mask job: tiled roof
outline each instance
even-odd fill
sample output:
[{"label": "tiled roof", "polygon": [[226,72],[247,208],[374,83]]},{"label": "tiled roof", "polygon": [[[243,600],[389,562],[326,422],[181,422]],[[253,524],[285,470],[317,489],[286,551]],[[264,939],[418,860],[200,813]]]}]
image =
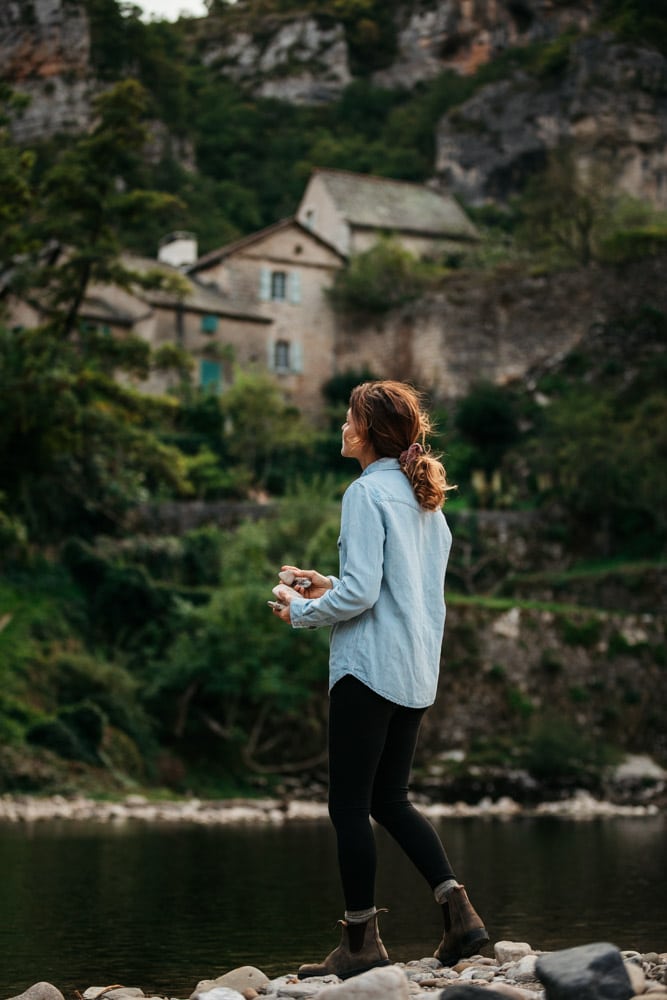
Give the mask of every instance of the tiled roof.
[{"label": "tiled roof", "polygon": [[260,230],[239,238],[198,258],[196,262],[188,268],[188,273],[192,273],[210,266],[229,256],[233,253],[252,245],[281,230],[292,227],[300,231],[302,235],[316,241],[338,256],[342,257],[338,249],[329,243],[320,236],[305,227],[295,217],[288,217]]},{"label": "tiled roof", "polygon": [[267,318],[240,305],[236,300],[232,301],[215,287],[203,284],[194,277],[185,274],[180,270],[162,262],[140,257],[128,256],[123,258],[123,262],[128,269],[142,272],[157,270],[172,275],[178,275],[187,287],[187,292],[182,297],[168,290],[136,289],[134,294],[152,305],[170,308],[182,307],[199,313],[214,314],[264,323],[271,322]]},{"label": "tiled roof", "polygon": [[477,239],[477,230],[453,197],[441,194],[423,185],[337,170],[319,169],[314,172],[323,182],[340,212],[349,223],[356,226],[435,235],[463,239]]}]

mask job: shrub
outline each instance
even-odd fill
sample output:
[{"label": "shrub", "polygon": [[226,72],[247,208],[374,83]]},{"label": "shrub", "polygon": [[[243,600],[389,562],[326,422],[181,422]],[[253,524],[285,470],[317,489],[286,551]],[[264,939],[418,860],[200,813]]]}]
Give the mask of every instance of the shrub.
[{"label": "shrub", "polygon": [[572,723],[555,716],[546,716],[532,722],[523,754],[523,763],[535,779],[544,780],[583,779],[597,773],[615,758],[615,752],[607,746],[587,737],[584,731]]},{"label": "shrub", "polygon": [[435,285],[444,272],[435,265],[420,261],[393,239],[386,237],[370,249],[352,258],[347,268],[340,270],[329,293],[333,306],[341,313],[363,316],[377,316],[418,298]]}]

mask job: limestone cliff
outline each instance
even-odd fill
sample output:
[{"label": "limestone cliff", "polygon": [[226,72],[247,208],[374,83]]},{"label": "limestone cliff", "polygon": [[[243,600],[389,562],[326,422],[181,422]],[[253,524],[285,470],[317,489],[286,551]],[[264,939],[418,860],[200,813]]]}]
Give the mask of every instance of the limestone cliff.
[{"label": "limestone cliff", "polygon": [[635,197],[645,198],[664,210],[667,203],[667,60],[657,51],[616,44],[610,35],[584,36],[562,53],[563,66],[556,75],[535,76],[519,70],[509,78],[482,88],[472,98],[441,120],[437,133],[436,171],[442,183],[462,196],[468,203],[507,199],[544,160],[547,151],[564,142],[576,142],[583,158],[602,157],[612,168],[620,189]]},{"label": "limestone cliff", "polygon": [[90,120],[90,101],[95,85],[90,68],[90,35],[88,19],[83,5],[77,0],[5,0],[0,6],[0,65],[3,79],[7,81],[19,92],[31,98],[30,103],[13,123],[13,134],[18,142],[27,142],[62,132],[77,132],[85,128]]},{"label": "limestone cliff", "polygon": [[[527,51],[536,43],[561,41],[551,65],[508,72],[507,76],[476,91],[470,99],[444,116],[437,130],[434,172],[442,185],[473,203],[506,198],[519,189],[528,174],[543,163],[547,150],[570,138],[583,143],[587,154],[610,159],[622,190],[667,208],[667,59],[656,50],[622,45],[595,29],[603,0],[407,0],[394,8],[395,51],[390,63],[370,77],[378,87],[412,88],[448,70],[468,76],[512,47]],[[222,17],[205,17],[188,35],[191,54],[211,70],[244,86],[255,95],[303,105],[336,100],[353,79],[351,51],[344,24],[328,14],[305,13],[295,5],[295,13],[252,18],[241,2]],[[3,78],[32,101],[12,126],[18,142],[86,128],[90,120],[91,96],[101,87],[90,60],[90,27],[83,0],[6,0],[0,7],[0,62]]]}]

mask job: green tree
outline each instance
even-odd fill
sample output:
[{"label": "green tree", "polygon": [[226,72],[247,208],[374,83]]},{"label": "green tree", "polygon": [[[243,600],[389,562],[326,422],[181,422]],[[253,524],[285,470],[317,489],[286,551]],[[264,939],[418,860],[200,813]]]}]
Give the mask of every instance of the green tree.
[{"label": "green tree", "polygon": [[222,551],[221,585],[205,608],[181,604],[177,636],[165,656],[151,666],[147,686],[151,704],[163,722],[166,737],[182,752],[190,755],[194,743],[200,753],[213,738],[213,755],[219,760],[223,749],[223,767],[238,771],[297,772],[324,761],[324,712],[327,669],[328,636],[326,630],[307,632],[286,628],[272,617],[267,606],[281,561],[289,554],[301,557],[312,532],[330,519],[330,504],[322,504],[321,494],[317,505],[311,497],[307,506],[308,530],[304,530],[304,519],[295,517],[292,505],[285,504],[287,518],[246,524],[225,535]]},{"label": "green tree", "polygon": [[519,205],[522,221],[519,231],[520,238],[532,249],[545,252],[558,262],[586,266],[599,256],[601,242],[608,230],[616,199],[610,169],[604,164],[591,158],[584,159],[582,151],[571,145],[561,147],[550,153],[545,170],[529,181]]},{"label": "green tree", "polygon": [[148,343],[135,337],[115,338],[81,325],[78,314],[91,282],[106,282],[127,287],[140,283],[159,285],[164,281],[158,273],[141,276],[125,268],[120,259],[122,221],[173,209],[175,199],[135,186],[145,137],[145,94],[135,81],[127,80],[97,97],[97,121],[92,131],[64,150],[33,190],[23,170],[23,158],[6,142],[0,165],[8,164],[0,182],[16,192],[13,215],[5,213],[2,222],[10,240],[24,221],[23,245],[15,237],[12,248],[24,250],[6,272],[5,291],[32,301],[45,315],[45,323],[33,329],[0,330],[0,478],[10,512],[22,519],[35,537],[55,537],[76,525],[81,532],[118,525],[128,507],[159,489],[181,492],[188,488],[181,454],[160,442],[154,427],[170,420],[176,404],[140,396],[126,380],[147,377],[151,361]]},{"label": "green tree", "polygon": [[527,450],[536,469],[547,476],[552,485],[550,494],[563,508],[573,534],[579,541],[596,544],[606,556],[623,549],[638,554],[659,551],[667,534],[667,433],[667,406],[663,392],[652,392],[636,406],[626,409],[620,405],[615,391],[585,390],[580,387],[552,402],[544,416],[544,427]]},{"label": "green tree", "polygon": [[488,382],[481,382],[474,386],[458,405],[454,419],[455,425],[464,443],[473,448],[469,458],[473,467],[479,468],[488,474],[499,468],[503,456],[510,446],[516,442],[519,435],[518,424],[512,403],[507,393],[500,388]]},{"label": "green tree", "polygon": [[179,493],[188,491],[183,455],[176,449],[163,444],[155,433],[156,426],[169,420],[176,405],[166,400],[145,397],[116,380],[119,373],[146,374],[149,349],[143,340],[131,339],[120,343],[98,334],[86,334],[85,343],[64,342],[51,327],[12,331],[0,327],[0,489],[6,494],[8,510],[25,522],[34,538],[55,539],[72,530],[84,535],[93,530],[116,530],[129,508],[160,490]]},{"label": "green tree", "polygon": [[296,407],[287,403],[278,387],[270,376],[256,372],[237,370],[233,384],[222,399],[222,409],[226,419],[225,444],[227,452],[231,459],[251,470],[258,486],[266,486],[277,462],[283,462],[290,449],[309,449],[315,442],[315,432]]},{"label": "green tree", "polygon": [[120,83],[98,96],[95,103],[96,123],[92,131],[65,149],[45,174],[37,191],[29,231],[42,248],[39,254],[29,255],[16,269],[13,287],[19,294],[33,294],[60,337],[69,337],[78,329],[78,315],[88,287],[93,282],[110,283],[124,287],[135,285],[156,286],[164,284],[164,276],[157,271],[139,275],[121,264],[123,226],[146,216],[162,215],[166,222],[179,206],[172,196],[139,187],[142,150],[148,137],[145,122],[146,94],[137,82],[130,79]]}]

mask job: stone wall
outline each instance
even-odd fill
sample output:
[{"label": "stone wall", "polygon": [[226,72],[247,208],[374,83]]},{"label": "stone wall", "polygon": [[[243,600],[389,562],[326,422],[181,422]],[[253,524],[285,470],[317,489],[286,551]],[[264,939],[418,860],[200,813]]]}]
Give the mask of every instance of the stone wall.
[{"label": "stone wall", "polygon": [[[664,764],[667,760],[667,707],[654,695],[665,686],[665,621],[661,614],[615,612],[560,606],[533,608],[518,605],[495,608],[479,603],[462,603],[451,598],[448,607],[438,699],[424,719],[420,761],[429,773],[422,773],[417,783],[448,796],[457,786],[451,758],[465,760],[486,745],[505,746],[503,765],[465,765],[467,790],[474,796],[500,793],[499,780],[506,792],[520,797],[526,774],[516,775],[517,787],[510,789],[512,749],[535,739],[538,732],[550,732],[554,738],[580,740],[588,747],[614,746],[631,753],[647,753]],[[581,760],[581,774],[585,773],[585,762]]]},{"label": "stone wall", "polygon": [[441,290],[362,327],[338,323],[336,361],[338,372],[367,368],[382,377],[413,379],[445,399],[464,396],[473,382],[483,379],[503,384],[523,377],[536,366],[549,365],[571,350],[591,326],[648,304],[667,312],[666,259],[654,258],[617,267],[597,267],[533,276],[508,268],[488,275],[462,272],[447,279]]}]

